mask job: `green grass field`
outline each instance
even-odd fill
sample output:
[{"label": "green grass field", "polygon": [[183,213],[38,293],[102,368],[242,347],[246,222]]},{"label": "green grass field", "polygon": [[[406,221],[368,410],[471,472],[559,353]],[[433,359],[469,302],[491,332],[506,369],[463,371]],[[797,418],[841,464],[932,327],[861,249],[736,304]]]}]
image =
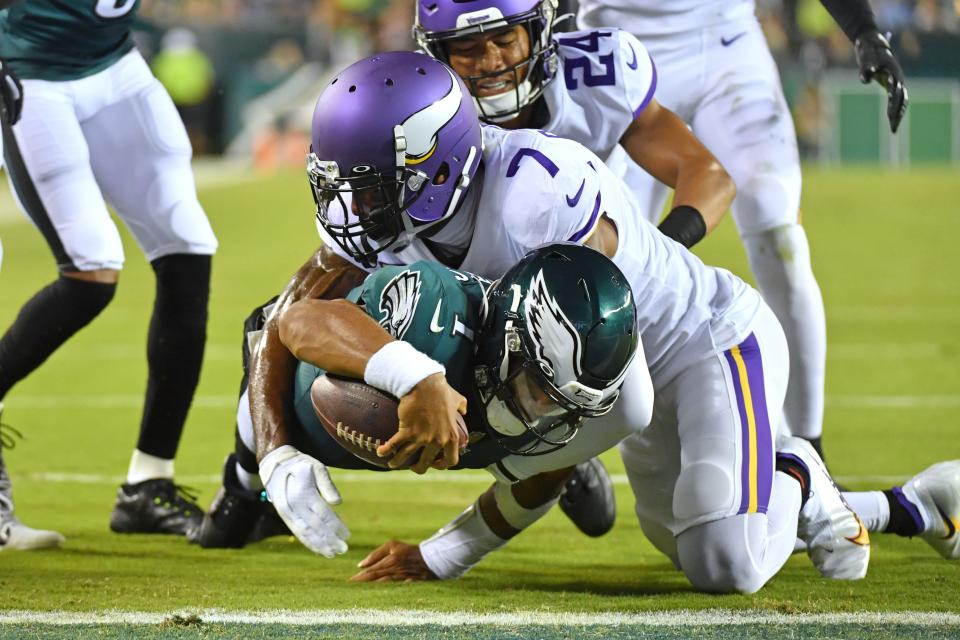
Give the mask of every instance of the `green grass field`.
[{"label": "green grass field", "polygon": [[[868,579],[854,583],[822,581],[804,555],[796,556],[758,595],[717,597],[694,593],[685,579],[643,539],[632,511],[632,496],[615,453],[604,458],[617,480],[619,515],[614,532],[596,541],[582,537],[560,513],[553,513],[457,583],[361,585],[347,582],[360,558],[389,537],[418,541],[452,517],[489,483],[482,474],[335,474],[345,501],[340,512],[353,532],[350,552],[332,561],[314,555],[294,541],[277,537],[241,551],[204,551],[172,537],[114,535],[106,523],[136,437],[146,376],[145,339],[153,289],[152,274],[135,244],[125,235],[128,261],[113,305],[7,397],[4,418],[25,436],[6,456],[15,483],[18,514],[31,525],[58,529],[68,537],[63,550],[0,554],[0,633],[11,636],[156,637],[545,637],[727,637],[782,637],[787,623],[793,636],[825,637],[957,637],[960,633],[960,564],[943,562],[924,542],[876,535]],[[901,481],[935,461],[960,457],[960,268],[956,248],[960,186],[956,169],[934,168],[906,172],[810,169],[805,174],[803,214],[827,308],[829,340],[825,450],[834,473],[851,488],[882,488]],[[304,177],[292,174],[201,181],[201,197],[222,245],[215,260],[208,345],[202,378],[176,463],[179,480],[200,488],[203,506],[212,499],[223,458],[232,445],[242,320],[251,308],[277,291],[315,246],[312,206]],[[5,249],[0,282],[0,325],[7,327],[23,302],[57,273],[39,233],[13,215],[8,193],[0,193],[0,235]],[[729,219],[697,251],[705,260],[747,276],[746,260]],[[264,615],[244,618],[239,612],[280,610],[288,617]],[[352,612],[360,618],[331,619],[317,611]],[[467,612],[475,618],[442,618],[438,612]],[[948,616],[900,615],[896,612],[941,612]],[[377,614],[378,610],[421,611],[417,614]],[[313,612],[314,618],[295,619],[297,612]]]}]

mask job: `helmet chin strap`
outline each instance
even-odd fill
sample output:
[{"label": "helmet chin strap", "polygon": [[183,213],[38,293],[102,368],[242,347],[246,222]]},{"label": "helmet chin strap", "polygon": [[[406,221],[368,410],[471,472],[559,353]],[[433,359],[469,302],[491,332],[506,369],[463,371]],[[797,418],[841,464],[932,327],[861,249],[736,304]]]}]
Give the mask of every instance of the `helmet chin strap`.
[{"label": "helmet chin strap", "polygon": [[[522,109],[521,105],[525,105],[528,98],[533,90],[530,80],[525,80],[519,84],[515,90],[509,90],[495,96],[481,97],[474,97],[481,114],[491,114],[483,117],[493,122],[502,122],[515,118]],[[509,112],[504,115],[497,115],[505,112]]]}]

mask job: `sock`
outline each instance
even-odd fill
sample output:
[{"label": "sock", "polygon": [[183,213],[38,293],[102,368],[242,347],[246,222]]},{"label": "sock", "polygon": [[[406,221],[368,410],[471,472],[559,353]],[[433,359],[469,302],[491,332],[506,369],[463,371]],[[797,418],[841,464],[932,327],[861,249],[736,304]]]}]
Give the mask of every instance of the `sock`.
[{"label": "sock", "polygon": [[891,514],[888,501],[883,492],[879,491],[870,491],[866,492],[844,492],[843,497],[861,520],[870,533],[884,532],[889,524]]},{"label": "sock", "polygon": [[63,343],[92,320],[109,304],[116,290],[116,284],[84,281],[62,276],[35,294],[21,309],[16,319],[0,340],[0,400],[18,382],[38,367]]},{"label": "sock", "polygon": [[156,297],[148,337],[147,351],[149,372],[143,414],[137,448],[160,458],[174,459],[199,376],[205,346],[211,257],[203,255],[173,254],[151,261],[156,275]]},{"label": "sock", "polygon": [[779,320],[786,336],[790,355],[789,384],[785,400],[784,409],[789,430],[793,435],[810,440],[822,436],[826,355],[826,328],[824,307],[821,292],[812,270],[809,247],[805,232],[799,224],[775,228],[764,232],[744,235],[743,242],[760,292]]},{"label": "sock", "polygon": [[889,506],[889,523],[885,529],[884,533],[891,533],[901,536],[909,537],[923,533],[925,526],[918,508],[903,493],[901,487],[895,487],[882,492],[886,498]]},{"label": "sock", "polygon": [[775,471],[785,473],[799,483],[801,492],[800,511],[805,506],[809,497],[810,479],[809,471],[805,464],[797,457],[791,454],[776,453]]},{"label": "sock", "polygon": [[262,481],[258,473],[254,472],[252,473],[246,470],[238,460],[235,465],[238,480],[240,484],[244,489],[254,491],[259,491],[263,489]]},{"label": "sock", "polygon": [[139,450],[134,450],[131,459],[126,480],[127,484],[136,484],[147,480],[156,479],[172,479],[174,476],[174,461],[171,459],[166,459],[154,456],[143,452]]}]

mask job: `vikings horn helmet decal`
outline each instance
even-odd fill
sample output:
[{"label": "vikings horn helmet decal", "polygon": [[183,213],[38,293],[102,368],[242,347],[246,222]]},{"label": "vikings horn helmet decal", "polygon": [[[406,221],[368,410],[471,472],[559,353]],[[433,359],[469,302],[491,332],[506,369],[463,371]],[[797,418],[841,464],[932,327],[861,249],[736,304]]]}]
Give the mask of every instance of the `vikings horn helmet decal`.
[{"label": "vikings horn helmet decal", "polygon": [[402,122],[402,127],[406,142],[405,159],[405,164],[420,164],[431,156],[436,149],[438,132],[457,114],[463,96],[460,84],[451,70],[447,69],[451,82],[451,88],[448,94],[436,102],[415,113]]},{"label": "vikings horn helmet decal", "polygon": [[482,133],[474,104],[461,80],[442,62],[420,53],[399,51],[376,54],[355,63],[337,74],[321,94],[314,111],[307,172],[316,206],[317,222],[325,241],[336,242],[351,258],[368,267],[376,266],[376,257],[382,250],[400,250],[415,237],[456,214],[481,163]]}]

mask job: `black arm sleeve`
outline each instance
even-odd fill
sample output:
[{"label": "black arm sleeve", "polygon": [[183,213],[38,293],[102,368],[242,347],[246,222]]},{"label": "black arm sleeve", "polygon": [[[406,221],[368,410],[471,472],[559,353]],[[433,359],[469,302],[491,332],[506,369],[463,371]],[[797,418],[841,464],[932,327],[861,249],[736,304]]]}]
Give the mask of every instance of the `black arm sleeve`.
[{"label": "black arm sleeve", "polygon": [[820,0],[822,4],[827,10],[844,32],[851,42],[855,42],[863,34],[870,31],[879,31],[873,11],[868,0]]}]

